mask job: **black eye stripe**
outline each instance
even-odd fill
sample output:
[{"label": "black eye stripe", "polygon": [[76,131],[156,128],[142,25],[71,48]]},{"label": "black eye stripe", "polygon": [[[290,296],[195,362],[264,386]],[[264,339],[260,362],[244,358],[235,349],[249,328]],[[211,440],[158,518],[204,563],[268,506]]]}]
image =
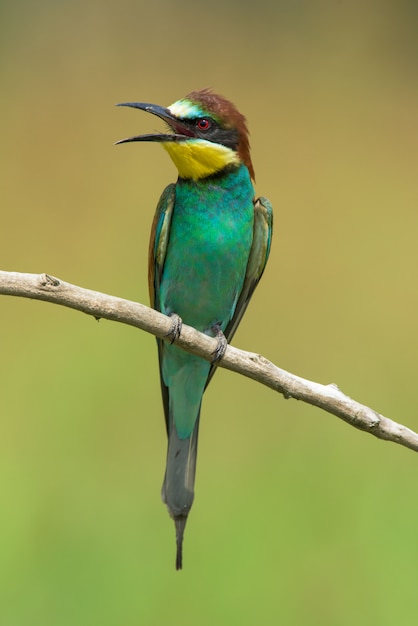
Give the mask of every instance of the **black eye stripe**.
[{"label": "black eye stripe", "polygon": [[[223,128],[219,122],[208,116],[189,118],[188,120],[182,118],[181,123],[189,129],[191,135],[214,143],[218,143],[237,151],[239,140],[239,134],[237,129],[233,128]],[[204,120],[208,121],[210,125],[206,128],[201,128],[198,123]]]}]

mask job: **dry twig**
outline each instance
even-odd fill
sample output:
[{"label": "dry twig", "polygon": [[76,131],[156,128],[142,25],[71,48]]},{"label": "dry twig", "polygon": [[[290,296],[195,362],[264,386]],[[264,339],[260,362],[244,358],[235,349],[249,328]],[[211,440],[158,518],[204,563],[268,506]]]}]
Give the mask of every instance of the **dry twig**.
[{"label": "dry twig", "polygon": [[[227,352],[218,366],[234,371],[261,383],[282,394],[287,398],[292,398],[303,401],[323,409],[359,429],[370,433],[379,438],[397,443],[418,452],[418,434],[403,425],[381,415],[372,409],[355,401],[344,394],[334,384],[324,385],[304,379],[279,368],[260,355],[243,351],[228,345]],[[97,319],[103,318],[131,325],[162,338],[166,337],[171,325],[171,320],[162,314],[144,305],[76,286],[46,274],[34,274],[0,271],[0,294],[43,300],[78,310],[93,316]],[[175,343],[186,350],[210,361],[218,341],[188,326],[183,325],[181,335]]]}]

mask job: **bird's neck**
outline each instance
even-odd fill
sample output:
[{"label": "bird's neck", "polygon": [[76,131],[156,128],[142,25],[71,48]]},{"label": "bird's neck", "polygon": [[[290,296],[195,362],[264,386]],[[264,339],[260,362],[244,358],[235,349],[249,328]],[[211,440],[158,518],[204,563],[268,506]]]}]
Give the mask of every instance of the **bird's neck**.
[{"label": "bird's neck", "polygon": [[177,200],[186,205],[190,204],[195,212],[196,206],[200,206],[200,201],[196,202],[196,198],[205,199],[202,203],[202,209],[204,212],[209,204],[222,205],[229,202],[231,206],[246,206],[253,203],[254,195],[254,189],[248,169],[244,164],[237,166],[228,166],[215,174],[198,180],[179,178],[177,182],[177,189],[176,194]]}]

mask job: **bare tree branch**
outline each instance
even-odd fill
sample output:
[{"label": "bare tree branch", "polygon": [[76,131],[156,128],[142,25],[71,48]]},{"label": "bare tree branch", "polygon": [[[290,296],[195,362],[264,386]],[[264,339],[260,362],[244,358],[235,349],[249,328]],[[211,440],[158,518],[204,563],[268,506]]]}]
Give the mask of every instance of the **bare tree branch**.
[{"label": "bare tree branch", "polygon": [[[324,385],[304,379],[279,368],[260,355],[240,350],[229,345],[219,366],[239,373],[265,385],[289,398],[300,400],[321,408],[359,429],[367,432],[379,438],[397,443],[418,452],[418,434],[404,426],[381,415],[372,409],[353,400],[341,392],[334,384]],[[42,275],[0,271],[0,294],[43,300],[81,311],[92,316],[120,322],[139,328],[160,338],[165,338],[171,326],[171,320],[162,314],[144,305],[76,286],[62,281],[47,274]],[[181,335],[176,342],[180,347],[210,361],[218,341],[183,324]]]}]

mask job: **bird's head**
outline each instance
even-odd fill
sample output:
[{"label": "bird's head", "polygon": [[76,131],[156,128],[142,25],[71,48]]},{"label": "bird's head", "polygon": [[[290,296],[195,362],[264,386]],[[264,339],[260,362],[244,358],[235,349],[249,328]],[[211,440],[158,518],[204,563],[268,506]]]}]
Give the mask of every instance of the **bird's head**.
[{"label": "bird's head", "polygon": [[215,174],[226,168],[243,164],[248,168],[250,175],[254,180],[254,170],[251,160],[247,126],[245,118],[230,101],[208,89],[195,91],[166,108],[153,104],[138,102],[121,103],[117,106],[127,106],[143,110],[159,117],[166,122],[170,131],[168,134],[150,134],[134,136],[117,142],[149,141],[158,142],[166,149],[177,168],[181,178],[198,180]]}]

